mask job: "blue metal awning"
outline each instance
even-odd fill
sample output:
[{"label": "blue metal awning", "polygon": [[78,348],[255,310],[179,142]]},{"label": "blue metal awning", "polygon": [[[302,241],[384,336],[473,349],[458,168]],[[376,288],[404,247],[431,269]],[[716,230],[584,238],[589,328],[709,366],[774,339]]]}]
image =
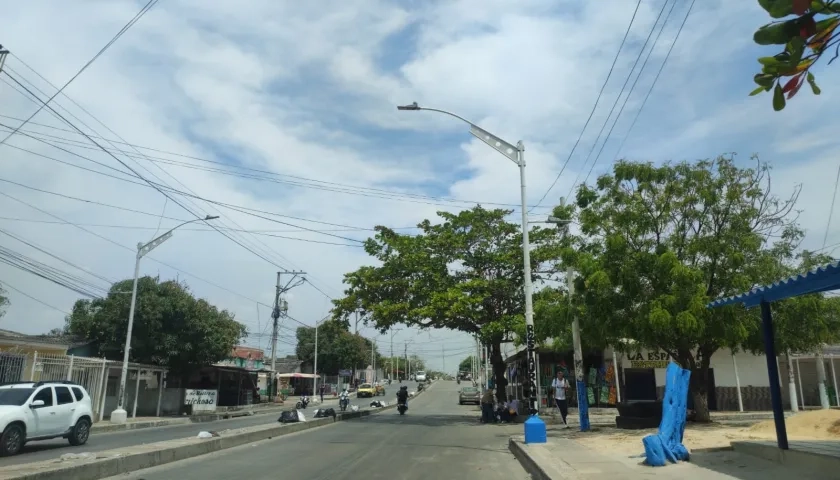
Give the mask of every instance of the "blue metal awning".
[{"label": "blue metal awning", "polygon": [[706,306],[712,308],[742,303],[747,308],[758,306],[762,302],[772,302],[802,295],[840,289],[840,260],[826,265],[818,267],[804,274],[800,274],[781,280],[770,285],[755,288],[742,294],[717,299]]}]

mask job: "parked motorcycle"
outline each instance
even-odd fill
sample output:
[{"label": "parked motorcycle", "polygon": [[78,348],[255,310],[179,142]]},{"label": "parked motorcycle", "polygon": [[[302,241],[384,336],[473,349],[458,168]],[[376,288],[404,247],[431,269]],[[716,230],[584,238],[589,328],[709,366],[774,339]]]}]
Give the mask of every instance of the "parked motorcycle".
[{"label": "parked motorcycle", "polygon": [[306,409],[307,405],[311,402],[308,396],[305,395],[300,398],[296,404],[296,409]]}]

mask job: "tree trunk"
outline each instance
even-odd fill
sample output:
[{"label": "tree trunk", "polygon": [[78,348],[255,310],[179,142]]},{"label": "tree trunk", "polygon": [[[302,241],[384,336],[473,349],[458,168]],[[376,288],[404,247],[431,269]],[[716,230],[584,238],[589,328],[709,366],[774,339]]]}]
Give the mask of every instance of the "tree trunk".
[{"label": "tree trunk", "polygon": [[501,341],[493,341],[490,346],[490,360],[492,367],[497,400],[502,403],[507,400],[507,394],[506,387],[508,383],[505,377],[506,369],[506,365],[501,353]]},{"label": "tree trunk", "polygon": [[708,423],[711,421],[708,401],[708,376],[709,366],[707,361],[701,361],[699,366],[692,371],[690,379],[690,391],[694,403],[695,421],[699,423]]}]

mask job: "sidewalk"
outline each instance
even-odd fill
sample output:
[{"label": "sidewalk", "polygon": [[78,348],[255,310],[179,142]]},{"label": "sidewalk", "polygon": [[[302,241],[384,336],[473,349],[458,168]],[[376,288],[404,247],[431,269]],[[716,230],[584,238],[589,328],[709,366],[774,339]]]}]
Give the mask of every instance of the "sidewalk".
[{"label": "sidewalk", "polygon": [[607,478],[619,478],[623,480],[659,479],[666,480],[682,480],[688,478],[694,480],[787,480],[794,478],[801,480],[813,480],[831,478],[828,473],[794,471],[779,464],[729,450],[701,451],[692,452],[691,461],[654,468],[642,464],[644,450],[640,441],[638,446],[639,456],[627,456],[592,450],[567,437],[568,430],[548,427],[548,443],[525,445],[521,434],[510,438],[509,448],[523,466],[534,478],[544,480],[591,480]]}]

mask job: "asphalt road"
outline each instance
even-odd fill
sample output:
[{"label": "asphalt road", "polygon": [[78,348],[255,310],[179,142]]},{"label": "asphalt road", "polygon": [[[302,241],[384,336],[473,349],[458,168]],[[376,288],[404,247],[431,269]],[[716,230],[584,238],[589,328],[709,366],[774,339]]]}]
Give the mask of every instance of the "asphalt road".
[{"label": "asphalt road", "polygon": [[[218,431],[275,423],[280,415],[279,413],[268,413],[217,421],[132,430],[117,432],[96,434],[94,429],[86,445],[79,447],[71,447],[65,439],[57,439],[27,443],[19,455],[4,458],[0,461],[2,465],[14,465],[55,459],[66,453],[94,452],[196,436],[201,431]],[[389,403],[396,401],[396,394],[400,384],[396,383],[386,387],[386,396],[357,399],[351,395],[351,405],[359,405],[361,410],[368,410],[371,400],[383,400]],[[325,402],[325,407],[338,409],[338,402]],[[409,386],[409,391],[416,391],[416,384],[412,382],[403,382]],[[315,408],[311,405],[304,411],[311,415]]]},{"label": "asphalt road", "polygon": [[247,478],[251,480],[274,480],[278,478],[304,478],[308,480],[334,480],[351,479],[458,480],[470,478],[516,480],[531,478],[507,449],[508,437],[521,431],[522,425],[479,425],[475,406],[459,406],[457,400],[458,385],[453,381],[439,381],[418,399],[409,402],[409,411],[402,417],[393,409],[367,417],[226,450],[113,478],[121,480],[228,480],[232,478]]}]

